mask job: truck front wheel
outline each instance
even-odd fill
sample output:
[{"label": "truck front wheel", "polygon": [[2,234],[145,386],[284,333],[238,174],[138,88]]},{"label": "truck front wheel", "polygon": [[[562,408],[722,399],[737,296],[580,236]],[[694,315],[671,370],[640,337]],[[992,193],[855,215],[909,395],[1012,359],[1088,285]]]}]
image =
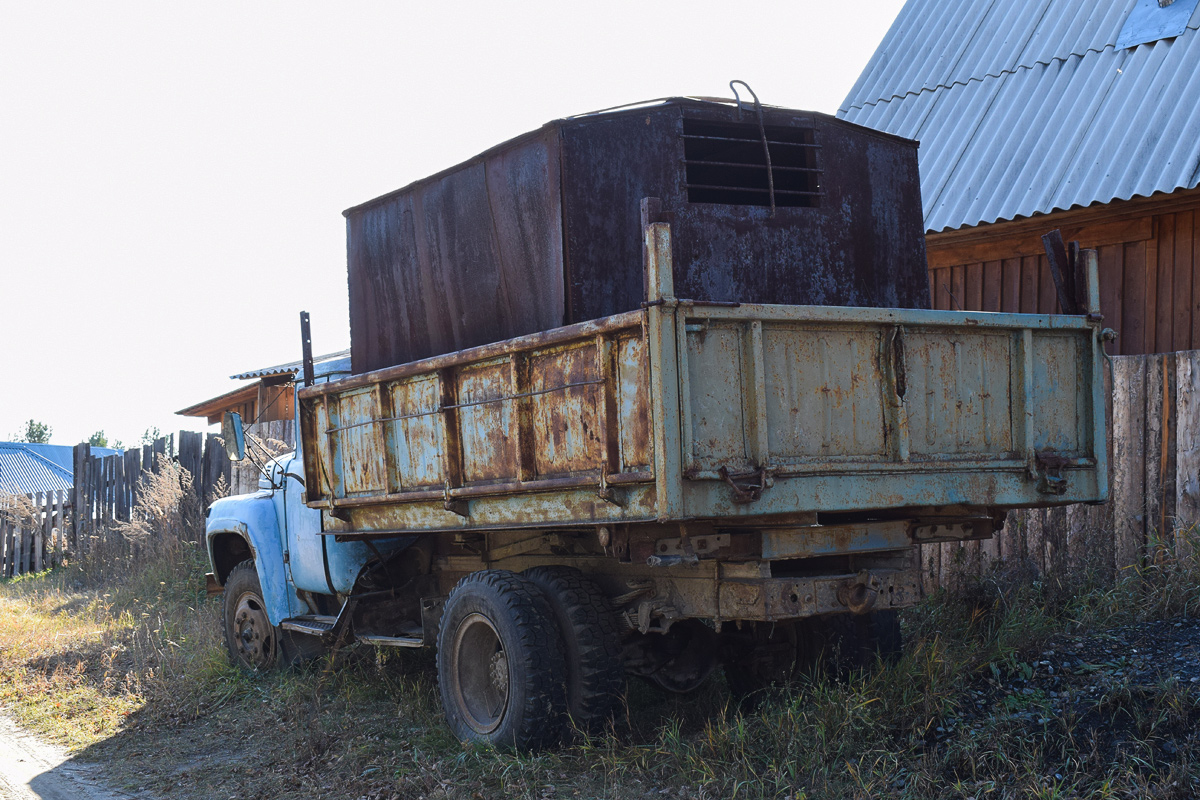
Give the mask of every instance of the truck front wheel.
[{"label": "truck front wheel", "polygon": [[565,665],[562,641],[550,606],[541,589],[526,577],[504,570],[484,570],[467,575],[452,590],[445,604],[438,636],[437,661],[439,687],[447,722],[458,739],[529,750],[551,745],[562,735],[566,708]]},{"label": "truck front wheel", "polygon": [[226,646],[232,662],[244,668],[256,670],[267,670],[276,666],[280,659],[280,633],[271,623],[267,614],[260,583],[253,561],[248,560],[240,563],[230,572],[225,584],[223,598],[223,629]]},{"label": "truck front wheel", "polygon": [[224,586],[222,623],[224,638],[229,656],[233,664],[249,670],[265,670],[302,665],[326,652],[318,637],[289,632],[272,625],[268,616],[259,578],[253,560],[244,560],[231,570]]}]

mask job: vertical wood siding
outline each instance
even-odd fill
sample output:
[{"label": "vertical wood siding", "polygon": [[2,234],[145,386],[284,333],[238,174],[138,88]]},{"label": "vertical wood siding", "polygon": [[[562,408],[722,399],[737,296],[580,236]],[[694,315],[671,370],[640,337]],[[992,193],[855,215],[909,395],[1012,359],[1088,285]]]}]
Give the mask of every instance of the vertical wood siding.
[{"label": "vertical wood siding", "polygon": [[[1109,353],[1123,355],[1168,352],[1200,348],[1200,240],[1195,236],[1200,226],[1200,209],[1186,208],[1175,212],[1150,214],[1139,220],[1151,236],[1133,241],[1114,241],[1127,231],[1133,233],[1139,228],[1126,220],[1093,225],[1079,231],[1078,239],[1082,247],[1096,247],[1099,253],[1101,302],[1106,324],[1119,332],[1119,338],[1109,346]],[[1053,281],[1044,255],[1029,255],[1029,225],[1025,225],[1026,234],[1007,240],[1001,235],[973,249],[994,258],[963,263],[947,263],[955,254],[940,246],[938,236],[929,238],[930,287],[934,308],[1032,313],[1054,313],[1059,310]],[[1047,215],[1043,228],[1046,232],[1060,225],[1056,215]],[[1004,258],[1006,252],[1022,253]],[[1064,224],[1064,236],[1071,233]]]}]

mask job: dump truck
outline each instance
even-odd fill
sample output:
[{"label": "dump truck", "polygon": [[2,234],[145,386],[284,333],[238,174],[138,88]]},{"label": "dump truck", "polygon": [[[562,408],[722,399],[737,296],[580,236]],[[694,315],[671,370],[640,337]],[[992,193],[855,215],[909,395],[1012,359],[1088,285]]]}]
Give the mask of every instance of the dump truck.
[{"label": "dump truck", "polygon": [[[820,665],[847,670],[899,652],[898,611],[921,599],[920,544],[986,539],[1003,526],[1007,510],[1106,500],[1108,494],[1103,392],[1104,348],[1094,252],[1075,260],[1076,313],[1042,315],[930,310],[914,143],[817,114],[693,99],[676,99],[553,123],[446,172],[348,211],[352,376],[319,384],[309,376],[296,387],[297,452],[266,462],[257,493],[215,501],[207,519],[211,592],[224,594],[224,638],[234,662],[265,670],[356,642],[385,647],[434,647],[444,715],[459,738],[525,748],[542,747],[610,719],[630,674],[671,692],[693,692],[720,669],[734,694],[746,695]],[[245,453],[241,421],[229,416],[224,437],[235,458]]]}]

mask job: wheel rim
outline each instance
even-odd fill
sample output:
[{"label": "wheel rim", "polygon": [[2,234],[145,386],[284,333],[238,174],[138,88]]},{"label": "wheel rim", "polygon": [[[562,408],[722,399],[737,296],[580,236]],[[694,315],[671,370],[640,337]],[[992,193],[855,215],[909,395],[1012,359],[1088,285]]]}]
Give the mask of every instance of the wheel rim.
[{"label": "wheel rim", "polygon": [[241,659],[247,664],[254,667],[267,667],[274,661],[276,644],[273,627],[270,622],[260,597],[250,591],[238,596],[234,611],[233,624],[234,644]]},{"label": "wheel rim", "polygon": [[499,726],[507,709],[510,691],[510,677],[508,655],[493,623],[484,614],[472,613],[464,619],[457,629],[453,645],[455,661],[453,672],[453,687],[456,701],[470,727],[479,734],[489,734]]}]

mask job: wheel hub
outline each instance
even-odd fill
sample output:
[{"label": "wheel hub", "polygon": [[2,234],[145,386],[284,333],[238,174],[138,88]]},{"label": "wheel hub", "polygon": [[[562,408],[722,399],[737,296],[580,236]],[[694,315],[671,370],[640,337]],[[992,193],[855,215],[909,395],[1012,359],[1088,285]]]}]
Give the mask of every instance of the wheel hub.
[{"label": "wheel hub", "polygon": [[233,622],[235,643],[240,654],[249,666],[260,667],[268,666],[274,655],[274,640],[273,629],[259,598],[250,592],[241,596],[236,603]]},{"label": "wheel hub", "polygon": [[508,663],[506,654],[502,651],[498,651],[492,657],[489,672],[493,688],[499,691],[506,692],[508,684]]},{"label": "wheel hub", "polygon": [[455,700],[468,725],[479,734],[487,734],[499,727],[508,706],[510,677],[508,657],[494,624],[484,614],[474,613],[466,617],[457,628],[452,648],[455,663],[452,671]]}]

